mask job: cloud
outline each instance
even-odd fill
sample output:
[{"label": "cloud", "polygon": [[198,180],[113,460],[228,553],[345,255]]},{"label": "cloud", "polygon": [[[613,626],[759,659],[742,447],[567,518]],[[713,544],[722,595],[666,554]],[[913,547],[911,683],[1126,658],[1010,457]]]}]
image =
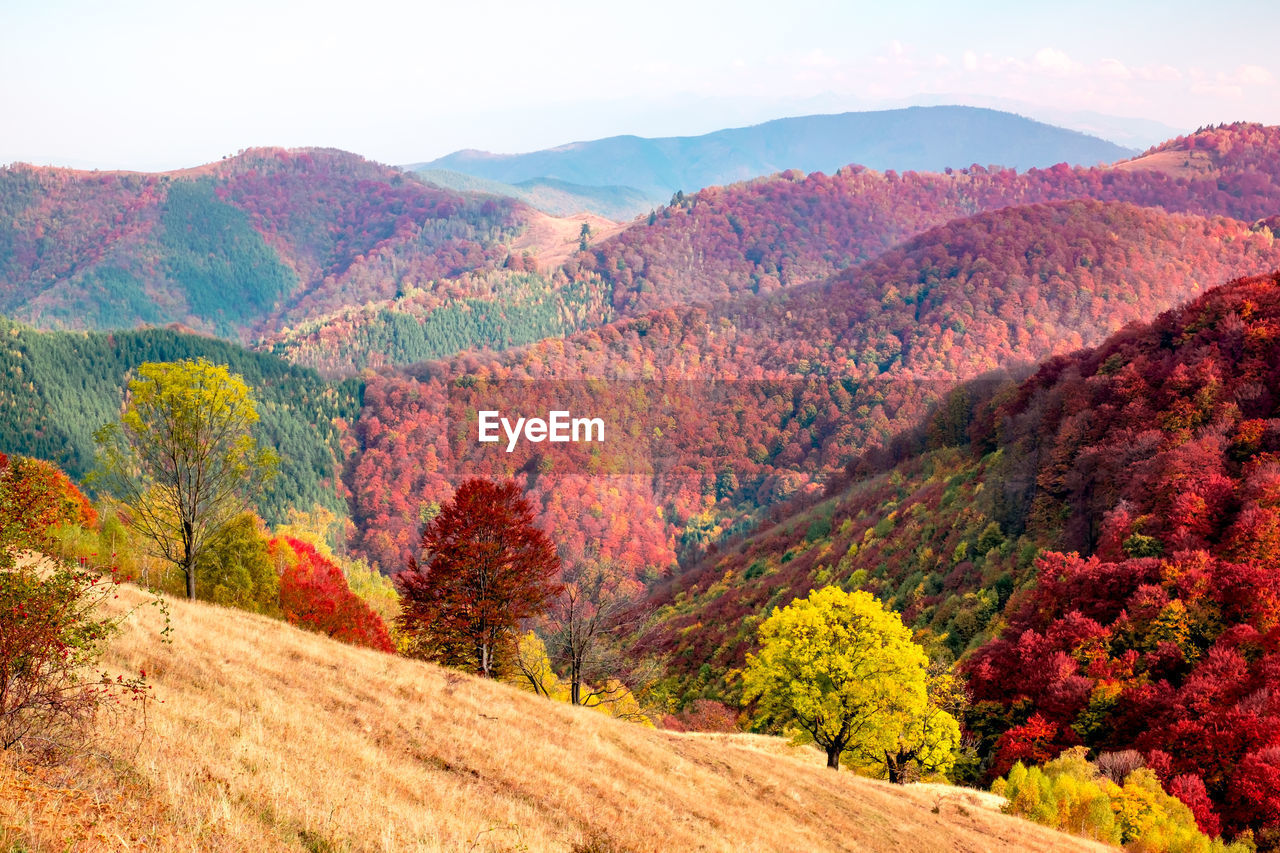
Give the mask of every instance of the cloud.
[{"label": "cloud", "polygon": [[1183,74],[1180,70],[1169,64],[1158,64],[1140,67],[1136,69],[1136,76],[1142,80],[1150,82],[1175,82],[1183,79]]},{"label": "cloud", "polygon": [[1078,73],[1082,67],[1070,58],[1065,52],[1055,48],[1045,47],[1036,52],[1033,58],[1034,66],[1039,70],[1059,75],[1066,75]]},{"label": "cloud", "polygon": [[1192,85],[1189,91],[1193,94],[1208,96],[1214,98],[1238,101],[1243,99],[1244,95],[1243,88],[1238,85],[1208,82],[1199,82]]},{"label": "cloud", "polygon": [[1251,85],[1271,85],[1276,82],[1275,77],[1269,69],[1256,65],[1241,65],[1231,76],[1232,81],[1242,86]]},{"label": "cloud", "polygon": [[894,39],[889,42],[887,55],[877,56],[873,61],[879,66],[885,66],[889,65],[913,71],[921,64],[912,56],[913,51],[911,45],[906,45],[899,40]]},{"label": "cloud", "polygon": [[1098,65],[1098,71],[1099,75],[1105,78],[1116,80],[1128,80],[1133,78],[1133,74],[1128,67],[1118,60],[1109,58],[1101,61]]},{"label": "cloud", "polygon": [[962,62],[964,69],[971,72],[976,71],[991,74],[998,74],[1012,71],[1017,72],[1027,71],[1028,66],[1023,60],[1010,56],[996,56],[986,51],[980,56],[972,50],[967,50],[963,55]]},{"label": "cloud", "polygon": [[1198,67],[1191,70],[1192,84],[1190,91],[1194,94],[1239,101],[1245,98],[1246,90],[1270,87],[1276,85],[1276,77],[1269,69],[1255,64],[1240,65],[1231,72],[1218,72],[1210,76]]},{"label": "cloud", "polygon": [[839,59],[828,54],[820,48],[814,48],[803,55],[800,60],[801,65],[812,68],[832,68],[841,64]]}]

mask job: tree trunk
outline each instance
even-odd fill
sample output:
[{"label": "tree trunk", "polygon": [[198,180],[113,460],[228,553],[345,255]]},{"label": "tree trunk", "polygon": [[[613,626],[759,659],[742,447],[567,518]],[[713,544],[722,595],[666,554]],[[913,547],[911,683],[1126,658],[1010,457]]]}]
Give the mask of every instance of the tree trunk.
[{"label": "tree trunk", "polygon": [[839,770],[839,765],[841,749],[837,746],[827,746],[826,752],[827,754],[827,767],[837,771]]},{"label": "tree trunk", "polygon": [[196,583],[194,561],[192,551],[192,545],[194,538],[192,524],[188,521],[183,521],[183,542],[184,550],[182,567],[185,577],[187,598],[193,601],[196,596]]},{"label": "tree trunk", "polygon": [[911,767],[910,763],[917,756],[917,749],[899,749],[897,753],[885,752],[885,763],[889,781],[894,784],[905,785],[909,780]]}]

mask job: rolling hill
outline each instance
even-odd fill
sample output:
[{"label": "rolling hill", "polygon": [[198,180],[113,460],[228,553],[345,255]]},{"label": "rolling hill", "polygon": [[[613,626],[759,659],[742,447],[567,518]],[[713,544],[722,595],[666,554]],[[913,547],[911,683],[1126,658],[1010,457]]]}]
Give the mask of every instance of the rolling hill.
[{"label": "rolling hill", "polygon": [[1089,166],[1124,159],[1135,153],[1113,143],[994,110],[966,107],[943,106],[784,118],[749,127],[723,130],[695,137],[646,138],[626,136],[572,143],[527,154],[496,154],[468,149],[407,168],[415,170],[449,170],[509,184],[541,179],[554,179],[592,187],[618,186],[638,189],[652,203],[661,203],[677,191],[692,192],[707,187],[738,182],[791,169],[830,172],[854,162],[875,170],[930,171],[993,164],[1024,170],[1064,162]]},{"label": "rolling hill", "polygon": [[[622,434],[661,434],[661,439],[626,446],[616,478],[580,479],[590,461],[559,454],[546,460],[550,473],[526,477],[549,529],[575,542],[583,531],[599,552],[641,572],[665,571],[677,551],[702,547],[728,529],[752,523],[763,509],[798,492],[813,491],[857,454],[915,423],[953,383],[996,369],[1014,367],[1097,342],[1126,324],[1168,309],[1224,279],[1280,268],[1280,247],[1271,234],[1229,219],[1170,214],[1125,203],[1066,202],[1007,208],[938,226],[871,262],[828,280],[761,295],[746,294],[705,308],[664,309],[505,354],[470,353],[413,371],[414,376],[370,377],[356,433],[360,449],[347,475],[360,549],[386,569],[404,564],[412,554],[419,506],[447,498],[457,480],[469,472],[495,477],[527,473],[547,452],[527,447],[493,458],[453,438],[466,411],[463,386],[494,389],[484,407],[529,412],[577,397],[581,405],[611,415]],[[644,408],[629,401],[629,388],[657,398]],[[593,380],[614,380],[595,394],[576,394]]]},{"label": "rolling hill", "polygon": [[[502,851],[522,849],[611,853],[683,850],[969,850],[1081,851],[1106,849],[999,813],[979,791],[923,785],[903,788],[824,769],[817,752],[765,737],[688,735],[657,731],[435,666],[352,647],[255,615],[200,603],[172,600],[173,641],[162,642],[159,614],[150,607],[138,612],[109,650],[106,665],[114,672],[146,671],[156,690],[142,730],[120,716],[102,732],[102,743],[71,772],[25,772],[0,755],[0,843],[25,849],[274,850]],[[142,594],[122,587],[121,605],[142,601]]]},{"label": "rolling hill", "polygon": [[0,310],[11,317],[40,327],[105,329],[174,323],[244,341],[284,324],[470,272],[500,268],[510,252],[505,245],[521,231],[529,209],[505,199],[464,195],[427,185],[395,170],[340,151],[257,149],[197,169],[165,174],[91,173],[16,165],[0,170]]},{"label": "rolling hill", "polygon": [[[261,150],[174,175],[89,174],[15,166],[0,172],[0,273],[4,310],[52,325],[184,322],[359,381],[332,382],[278,357],[171,330],[40,332],[6,321],[0,420],[10,450],[49,457],[83,474],[91,428],[116,414],[125,372],[142,360],[209,355],[261,387],[266,431],[292,465],[261,509],[275,521],[286,506],[350,506],[354,551],[392,572],[413,556],[420,524],[468,473],[519,480],[569,563],[603,562],[646,584],[655,621],[628,653],[657,657],[669,668],[656,693],[677,708],[699,698],[737,699],[733,676],[769,609],[824,583],[870,590],[900,611],[937,658],[959,660],[976,699],[967,722],[989,777],[1079,743],[1096,752],[1135,749],[1167,785],[1196,800],[1203,821],[1280,848],[1280,706],[1271,688],[1280,669],[1278,376],[1280,328],[1280,129],[1240,123],[1204,129],[1112,166],[886,172],[847,166],[832,174],[793,172],[684,195],[628,226],[548,217],[511,200],[448,191],[342,152]],[[196,846],[657,849],[664,843],[812,847],[824,822],[861,848],[902,841],[900,830],[879,835],[881,805],[847,808],[875,787],[814,777],[758,740],[689,738],[630,729],[412,663],[331,648],[239,614],[184,609],[192,645],[166,651],[141,627],[115,653],[114,666],[150,670],[169,693],[162,737],[134,764],[115,740],[116,771],[85,765],[83,797],[9,766],[0,778],[46,804],[73,800],[128,833],[162,832],[161,845]],[[533,415],[570,399],[618,419],[618,447],[483,453],[469,440],[478,403]],[[892,812],[913,838],[982,847],[977,837],[952,837],[942,818]],[[162,773],[172,749],[200,757],[189,776]],[[337,802],[354,790],[377,798],[337,818]],[[18,825],[37,838],[43,812],[27,812]]]},{"label": "rolling hill", "polygon": [[[1278,204],[1275,129],[1250,124],[1202,130],[1114,168],[968,169],[941,174],[846,167],[831,175],[791,173],[683,196],[624,228],[586,215],[557,219],[512,200],[433,187],[403,173],[339,151],[255,149],[210,165],[169,174],[89,173],[15,165],[0,171],[0,311],[42,328],[121,328],[172,323],[269,348],[335,373],[435,358],[473,349],[506,349],[600,325],[620,316],[794,286],[840,273],[948,220],[1016,204],[1092,198],[1254,222],[1274,215]],[[336,356],[352,326],[358,351]],[[1185,175],[1167,164],[1178,158],[1201,165]],[[590,226],[586,253],[577,250],[582,225]]]},{"label": "rolling hill", "polygon": [[419,168],[414,171],[424,181],[445,188],[465,192],[475,192],[513,198],[537,209],[556,216],[568,216],[579,213],[590,212],[612,220],[621,221],[646,213],[664,200],[654,200],[635,188],[612,186],[586,186],[549,178],[536,178],[522,181],[516,184],[508,184],[472,175],[441,169]]},{"label": "rolling hill", "polygon": [[[679,310],[823,280],[869,263],[899,245],[952,220],[1015,205],[1089,199],[1124,202],[1176,212],[1233,217],[1256,229],[1276,230],[1280,223],[1269,219],[1280,206],[1277,130],[1256,125],[1235,125],[1206,130],[1162,146],[1156,157],[1202,158],[1210,166],[1190,177],[1144,166],[1152,155],[1115,167],[1018,171],[975,168],[943,173],[879,173],[855,166],[832,175],[792,173],[684,196],[625,228],[581,216],[571,219],[531,218],[512,243],[505,271],[479,271],[358,306],[346,306],[283,329],[265,340],[283,356],[335,373],[440,357],[465,348],[467,339],[498,350],[667,307]],[[587,252],[577,251],[582,224],[591,228]],[[529,323],[514,321],[523,312]]]},{"label": "rolling hill", "polygon": [[1251,224],[1275,216],[1280,208],[1280,128],[1239,124],[1209,129],[1168,143],[1153,154],[1185,158],[1213,152],[1210,168],[1191,176],[1151,168],[1069,168],[1064,165],[1024,172],[976,167],[939,173],[876,171],[851,166],[829,175],[796,172],[685,196],[610,239],[593,246],[591,256],[570,260],[567,270],[585,269],[602,276],[612,289],[615,308],[624,314],[683,304],[713,302],[742,292],[764,292],[826,278],[875,257],[923,231],[954,219],[1013,205],[1086,199],[1124,202],[1176,212],[1226,216]]},{"label": "rolling hill", "polygon": [[988,776],[1004,773],[1015,759],[1033,760],[1080,743],[1095,751],[1140,750],[1168,786],[1178,776],[1193,777],[1228,836],[1248,830],[1267,848],[1280,838],[1272,793],[1250,781],[1274,773],[1280,710],[1268,686],[1277,665],[1277,424],[1280,273],[1227,283],[1147,324],[1130,325],[1098,347],[1049,359],[1025,382],[987,381],[959,387],[918,430],[854,465],[823,494],[810,498],[655,588],[658,627],[646,640],[682,673],[668,687],[685,698],[731,695],[736,688],[714,675],[740,666],[756,623],[772,608],[827,582],[870,591],[898,609],[937,654],[960,656],[976,702],[967,725],[981,740]]}]

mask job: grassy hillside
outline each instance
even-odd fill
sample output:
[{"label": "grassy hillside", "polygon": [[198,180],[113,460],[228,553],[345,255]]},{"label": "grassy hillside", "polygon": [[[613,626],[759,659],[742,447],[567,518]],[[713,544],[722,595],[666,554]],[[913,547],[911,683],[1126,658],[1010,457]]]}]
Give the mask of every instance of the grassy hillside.
[{"label": "grassy hillside", "polygon": [[[824,769],[815,751],[794,752],[774,738],[674,734],[652,730],[421,663],[346,646],[265,618],[198,603],[173,601],[173,644],[161,643],[157,611],[141,610],[108,653],[107,664],[113,672],[144,669],[157,686],[145,727],[106,725],[100,751],[69,768],[32,774],[17,770],[11,757],[0,758],[0,847],[27,850],[169,850],[586,851],[1005,850],[1065,851],[1106,849],[997,813],[979,793],[933,786],[898,787]],[[126,586],[120,598],[127,606],[142,596]]]}]

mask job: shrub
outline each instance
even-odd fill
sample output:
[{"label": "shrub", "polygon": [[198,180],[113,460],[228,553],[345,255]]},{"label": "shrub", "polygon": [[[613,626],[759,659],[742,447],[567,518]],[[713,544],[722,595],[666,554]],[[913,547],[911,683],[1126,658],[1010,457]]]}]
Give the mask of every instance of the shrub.
[{"label": "shrub", "polygon": [[[1125,766],[1133,767],[1119,785],[1100,770],[1101,760],[1096,765],[1087,761],[1085,747],[1074,747],[1041,767],[1016,763],[1005,778],[998,780],[992,790],[1007,797],[1006,812],[1021,815],[1044,825],[1146,853],[1244,853],[1253,849],[1246,843],[1226,845],[1219,839],[1211,839],[1201,829],[1217,822],[1206,809],[1208,801],[1198,780],[1177,777],[1173,795],[1164,791],[1156,774],[1148,768],[1134,765],[1142,760],[1137,754],[1118,753],[1104,756],[1108,772],[1115,773]],[[1195,806],[1201,806],[1202,815],[1195,812]]]},{"label": "shrub", "polygon": [[662,723],[663,728],[681,732],[701,732],[730,733],[738,731],[738,713],[720,701],[705,699],[697,699],[686,709],[676,714],[664,716]]},{"label": "shrub", "polygon": [[1123,784],[1124,780],[1135,770],[1145,766],[1145,761],[1141,753],[1136,750],[1125,750],[1117,752],[1101,753],[1095,762],[1099,773],[1117,784]]},{"label": "shrub", "polygon": [[0,499],[3,503],[4,522],[7,528],[7,543],[13,547],[43,550],[49,546],[53,529],[63,525],[78,525],[87,529],[96,525],[97,515],[87,499],[56,466],[44,461],[20,456],[9,457],[0,453]]},{"label": "shrub", "polygon": [[198,597],[220,604],[270,615],[278,615],[280,583],[270,559],[263,525],[253,512],[245,512],[229,523],[195,559]]},{"label": "shrub", "polygon": [[292,624],[325,634],[341,641],[389,652],[395,651],[383,620],[361,599],[351,591],[341,570],[335,563],[319,553],[313,545],[287,536],[272,539],[268,550],[280,571],[280,604],[284,617]]},{"label": "shrub", "polygon": [[48,758],[78,746],[97,711],[124,697],[142,700],[148,694],[144,674],[128,679],[87,672],[128,613],[111,617],[99,614],[98,606],[106,596],[113,594],[114,581],[96,572],[60,563],[14,565],[5,548],[0,569],[0,749],[18,749]]}]

